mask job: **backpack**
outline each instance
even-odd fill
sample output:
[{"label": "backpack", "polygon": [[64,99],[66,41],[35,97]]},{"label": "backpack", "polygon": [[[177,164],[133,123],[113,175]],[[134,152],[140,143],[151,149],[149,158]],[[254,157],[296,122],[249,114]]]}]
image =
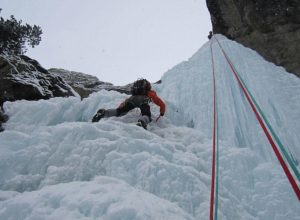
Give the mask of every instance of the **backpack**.
[{"label": "backpack", "polygon": [[147,95],[148,91],[150,91],[151,87],[150,83],[145,79],[140,79],[136,80],[133,84],[131,88],[131,94],[134,95]]}]

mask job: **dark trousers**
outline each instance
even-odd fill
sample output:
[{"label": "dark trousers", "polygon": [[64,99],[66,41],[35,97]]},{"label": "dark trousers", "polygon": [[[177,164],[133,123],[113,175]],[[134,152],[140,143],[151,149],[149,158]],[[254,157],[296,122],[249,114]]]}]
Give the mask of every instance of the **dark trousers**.
[{"label": "dark trousers", "polygon": [[138,95],[136,96],[132,96],[129,98],[116,109],[117,111],[117,116],[121,116],[124,115],[131,110],[138,107],[141,111],[141,114],[144,115],[148,116],[150,121],[151,121],[151,113],[149,104],[150,100],[149,97],[142,95]]}]

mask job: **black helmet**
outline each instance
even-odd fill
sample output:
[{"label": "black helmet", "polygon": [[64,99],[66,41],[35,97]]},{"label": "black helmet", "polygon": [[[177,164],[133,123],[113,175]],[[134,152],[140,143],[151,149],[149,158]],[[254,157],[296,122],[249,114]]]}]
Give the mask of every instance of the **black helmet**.
[{"label": "black helmet", "polygon": [[132,95],[147,95],[148,91],[152,90],[151,89],[151,83],[147,80],[142,78],[137,80],[133,83],[133,84],[131,88],[131,91]]}]

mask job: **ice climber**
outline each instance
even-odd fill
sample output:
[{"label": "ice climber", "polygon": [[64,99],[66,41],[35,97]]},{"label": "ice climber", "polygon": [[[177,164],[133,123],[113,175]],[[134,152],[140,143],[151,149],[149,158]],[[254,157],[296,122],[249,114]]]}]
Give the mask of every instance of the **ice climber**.
[{"label": "ice climber", "polygon": [[97,122],[102,118],[107,117],[118,116],[116,117],[122,116],[126,114],[131,110],[135,108],[140,108],[141,111],[141,115],[138,121],[137,125],[147,129],[147,125],[151,122],[151,113],[149,103],[152,101],[160,107],[160,116],[164,116],[166,108],[164,103],[157,95],[155,91],[151,89],[151,83],[145,79],[139,79],[134,82],[131,88],[131,93],[132,95],[119,105],[119,107],[115,109],[99,109],[92,119],[92,122]]}]

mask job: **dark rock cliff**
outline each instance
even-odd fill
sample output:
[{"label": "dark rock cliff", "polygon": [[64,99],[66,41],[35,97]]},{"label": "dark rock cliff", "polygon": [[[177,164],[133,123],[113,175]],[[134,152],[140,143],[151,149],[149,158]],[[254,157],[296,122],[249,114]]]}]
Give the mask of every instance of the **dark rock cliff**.
[{"label": "dark rock cliff", "polygon": [[21,56],[12,56],[0,55],[0,106],[6,101],[12,101],[24,99],[27,100],[31,100],[48,99],[54,97],[65,97],[72,96],[76,95],[75,91],[60,77],[56,75],[51,74],[45,69],[35,60],[23,55]]},{"label": "dark rock cliff", "polygon": [[72,71],[62,69],[52,68],[48,70],[50,73],[58,75],[62,77],[81,97],[81,98],[85,98],[89,96],[91,93],[100,91],[101,89],[117,91],[121,93],[130,94],[130,85],[122,86],[114,86],[113,84],[105,82],[99,81],[99,79],[95,76],[90,75],[83,73]]},{"label": "dark rock cliff", "polygon": [[210,11],[213,28],[213,32],[222,34],[242,44],[255,50],[263,56],[267,60],[284,67],[287,71],[300,76],[300,1],[298,0],[206,0],[208,9]]}]

